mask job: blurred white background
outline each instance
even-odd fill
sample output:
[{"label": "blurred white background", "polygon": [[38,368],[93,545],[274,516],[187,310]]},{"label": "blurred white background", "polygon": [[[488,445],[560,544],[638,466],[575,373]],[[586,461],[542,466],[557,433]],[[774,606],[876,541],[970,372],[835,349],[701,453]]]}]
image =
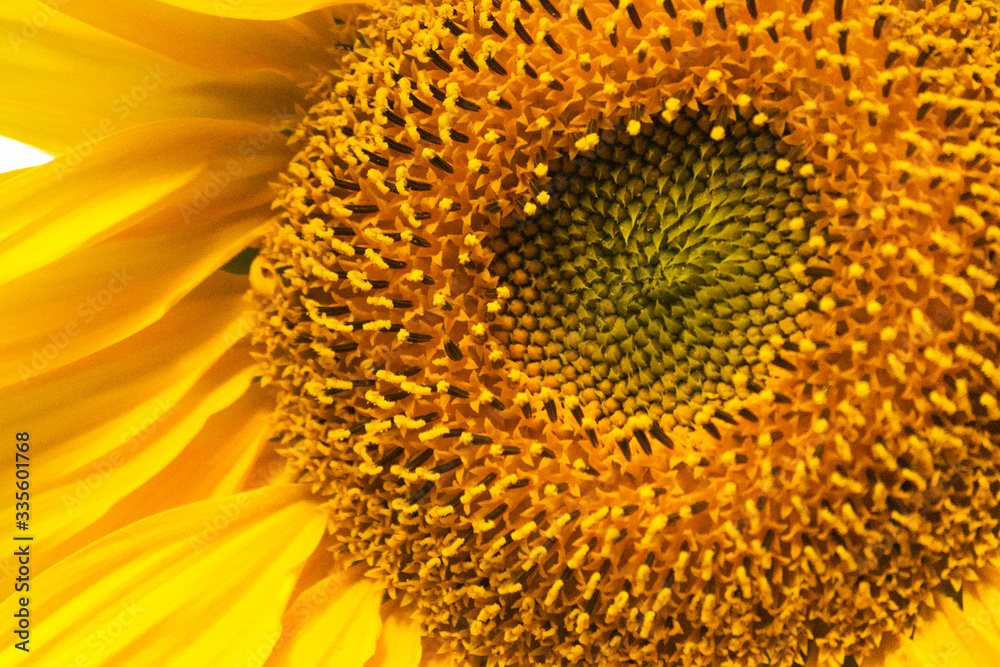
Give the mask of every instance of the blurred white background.
[{"label": "blurred white background", "polygon": [[43,164],[52,160],[52,156],[40,150],[5,137],[0,136],[0,173],[16,169]]}]

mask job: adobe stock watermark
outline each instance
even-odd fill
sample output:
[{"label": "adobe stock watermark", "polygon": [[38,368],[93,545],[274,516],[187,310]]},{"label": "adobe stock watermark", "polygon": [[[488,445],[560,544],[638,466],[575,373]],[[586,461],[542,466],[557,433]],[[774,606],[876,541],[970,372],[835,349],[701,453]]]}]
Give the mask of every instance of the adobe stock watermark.
[{"label": "adobe stock watermark", "polygon": [[159,397],[144,418],[134,423],[122,432],[119,446],[109,453],[91,463],[91,471],[78,477],[71,493],[63,492],[61,500],[66,512],[71,515],[97,492],[117,470],[129,460],[130,455],[135,453],[141,444],[150,438],[158,429],[160,425],[172,412],[175,406],[165,398]]},{"label": "adobe stock watermark", "polygon": [[[244,493],[227,498],[217,504],[218,512],[211,517],[203,520],[196,533],[188,538],[188,544],[197,556],[212,543],[221,537],[232,525],[253,503],[252,498]],[[257,488],[265,485],[284,470],[284,463],[271,462],[270,464],[261,467],[254,471],[243,484],[244,488]]]},{"label": "adobe stock watermark", "polygon": [[106,284],[79,303],[75,311],[76,316],[48,334],[47,341],[32,351],[27,361],[19,363],[17,369],[22,382],[26,384],[32,379],[45,372],[56,358],[69,346],[73,339],[77,337],[115,300],[116,296],[126,289],[134,280],[135,276],[124,268],[113,270]]},{"label": "adobe stock watermark", "polygon": [[[116,471],[124,465],[143,443],[153,436],[172,413],[176,405],[161,395],[148,409],[143,417],[133,422],[120,434],[120,445],[104,456],[96,460],[77,478],[72,490],[63,492],[60,499],[66,512],[71,515],[103,487]],[[228,326],[222,333],[222,339],[227,347],[231,347],[250,332],[260,317],[255,311],[240,318]],[[282,472],[283,464],[270,464],[255,471],[247,480],[250,489],[266,485],[268,481]],[[222,515],[228,519],[236,518],[226,514],[228,507],[222,507]],[[208,531],[206,538],[214,539],[219,536]],[[215,523],[224,524],[224,519],[218,519]]]},{"label": "adobe stock watermark", "polygon": [[63,152],[63,156],[50,163],[57,180],[61,182],[89,156],[93,153],[96,144],[103,138],[119,129],[119,124],[124,121],[168,78],[169,74],[160,64],[147,65],[140,79],[130,88],[117,97],[110,105],[111,115],[106,116],[89,128],[82,131],[83,138],[74,146],[67,145]]},{"label": "adobe stock watermark", "polygon": [[133,599],[132,601],[119,603],[120,611],[110,620],[101,627],[89,634],[85,642],[91,656],[99,659],[117,641],[145,610]]},{"label": "adobe stock watermark", "polygon": [[203,520],[199,531],[187,539],[189,545],[196,556],[225,533],[253,503],[252,499],[245,494],[238,494],[218,503],[218,512],[211,517]]},{"label": "adobe stock watermark", "polygon": [[179,204],[178,211],[186,224],[190,224],[195,217],[204,210],[246,171],[248,165],[266,148],[284,137],[281,133],[297,116],[286,112],[275,111],[267,125],[261,127],[257,134],[245,138],[236,146],[236,152],[239,157],[230,158],[220,167],[210,171],[207,178],[193,188],[191,198],[186,202]]},{"label": "adobe stock watermark", "polygon": [[231,347],[251,333],[263,318],[263,314],[257,311],[253,311],[241,317],[227,327],[223,332],[222,337],[222,341],[227,347]]},{"label": "adobe stock watermark", "polygon": [[22,46],[35,38],[39,32],[48,26],[54,16],[61,12],[61,8],[73,0],[39,0],[39,9],[29,15],[23,16],[17,29],[8,31],[7,36],[8,42],[15,54],[19,53]]}]

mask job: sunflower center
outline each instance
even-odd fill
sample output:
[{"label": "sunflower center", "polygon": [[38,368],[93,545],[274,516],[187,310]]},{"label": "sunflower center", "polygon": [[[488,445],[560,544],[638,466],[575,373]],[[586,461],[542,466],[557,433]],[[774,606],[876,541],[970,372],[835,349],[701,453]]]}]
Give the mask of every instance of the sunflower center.
[{"label": "sunflower center", "polygon": [[[974,36],[981,17],[942,3],[929,10],[824,0],[770,10],[756,3],[607,2],[488,0],[476,3],[395,4],[371,16],[340,71],[321,78],[311,90],[318,99],[294,134],[300,148],[279,188],[280,221],[270,231],[252,274],[265,313],[255,334],[263,382],[277,387],[279,439],[290,468],[325,501],[334,548],[349,563],[363,563],[433,636],[473,663],[579,665],[826,664],[849,651],[864,658],[883,638],[911,627],[929,590],[944,580],[959,581],[1000,551],[996,516],[998,407],[997,194],[993,73],[970,65],[996,49],[993,33]],[[956,29],[976,37],[961,48]]]},{"label": "sunflower center", "polygon": [[510,297],[496,327],[509,355],[531,376],[586,403],[598,403],[616,426],[635,413],[673,413],[684,423],[708,397],[730,398],[753,377],[761,357],[772,360],[783,340],[809,326],[809,308],[819,301],[811,286],[822,270],[804,266],[817,249],[809,244],[812,214],[802,203],[810,198],[791,147],[750,121],[713,122],[706,111],[692,111],[668,123],[660,119],[607,131],[594,150],[560,164],[542,208],[523,223],[509,226],[493,245],[498,254],[492,266]]}]

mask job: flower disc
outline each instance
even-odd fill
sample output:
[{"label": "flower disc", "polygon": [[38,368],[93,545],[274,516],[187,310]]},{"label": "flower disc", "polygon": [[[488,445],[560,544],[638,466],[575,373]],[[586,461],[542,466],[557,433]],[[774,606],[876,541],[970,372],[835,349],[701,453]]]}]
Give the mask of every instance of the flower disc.
[{"label": "flower disc", "polygon": [[[598,428],[601,433],[638,415],[671,415],[675,421],[689,423],[695,410],[714,398],[744,395],[761,354],[777,360],[769,339],[778,343],[809,326],[808,304],[818,302],[810,287],[816,277],[833,271],[804,263],[814,254],[804,216],[814,221],[819,215],[805,209],[803,201],[814,201],[803,178],[794,176],[791,147],[745,120],[714,125],[708,113],[688,112],[668,124],[659,117],[645,128],[639,123],[606,131],[606,138],[575,160],[564,160],[544,196],[543,211],[506,229],[493,247],[500,252],[490,267],[506,297],[504,311],[493,329],[518,369],[577,404],[600,403]],[[632,457],[628,438],[617,440],[627,459]],[[649,453],[648,438],[639,444]]]},{"label": "flower disc", "polygon": [[985,0],[932,4],[807,0],[800,5],[772,2],[485,0],[424,6],[390,4],[367,18],[342,70],[325,74],[312,89],[317,101],[292,137],[301,150],[284,175],[276,205],[282,212],[251,272],[265,315],[255,335],[265,383],[276,386],[284,451],[299,479],[327,500],[332,538],[451,651],[486,664],[792,665],[862,659],[889,638],[911,631],[935,588],[958,587],[998,552],[1000,317],[998,310],[1000,169],[998,4]]}]

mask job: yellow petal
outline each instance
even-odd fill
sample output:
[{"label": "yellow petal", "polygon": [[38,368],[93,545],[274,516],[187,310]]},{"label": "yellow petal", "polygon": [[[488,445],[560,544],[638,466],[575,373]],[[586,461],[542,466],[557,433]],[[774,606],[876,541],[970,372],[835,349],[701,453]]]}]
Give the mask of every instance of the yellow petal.
[{"label": "yellow petal", "polygon": [[995,667],[1000,664],[1000,589],[985,585],[976,587],[966,587],[963,596],[963,609],[952,600],[942,595],[935,595],[937,610],[923,626],[918,628],[912,639],[901,639],[898,647],[885,656],[884,663],[878,659],[871,662],[886,667],[933,667],[951,665],[958,667]]},{"label": "yellow petal", "polygon": [[[333,21],[334,15],[344,21],[362,10],[359,4],[300,2],[272,2],[271,16],[241,16],[245,12],[260,14],[261,10],[250,3],[227,0],[172,5],[153,0],[73,0],[60,8],[64,13],[116,36],[182,63],[204,69],[221,71],[271,69],[298,81],[308,81],[315,77],[313,67],[329,69],[338,57],[338,53],[329,49],[335,41],[353,42],[353,37],[347,36],[346,27],[338,27]],[[317,4],[338,4],[334,9],[297,16]],[[273,18],[280,15],[296,17],[292,19],[263,21],[245,20],[256,18]],[[331,32],[345,31],[344,40],[337,40]]]},{"label": "yellow petal", "polygon": [[373,656],[382,627],[378,611],[383,590],[368,578],[352,584],[344,582],[344,575],[336,574],[325,578],[303,592],[285,615],[281,639],[265,667],[325,667],[329,665],[340,667],[361,667]]},{"label": "yellow petal", "polygon": [[28,172],[33,167],[24,167],[22,168],[8,171],[0,173],[0,184],[4,181],[8,180],[21,175]]},{"label": "yellow petal", "polygon": [[[303,562],[315,548],[325,527],[325,517],[307,497],[304,486],[266,487],[262,490],[186,506],[150,517],[106,537],[33,579],[31,586],[31,662],[38,665],[73,665],[82,656],[92,665],[181,665],[188,667],[247,664],[248,656],[267,655],[279,635],[281,615]],[[24,656],[7,640],[0,651],[0,664],[14,664]],[[8,615],[6,637],[15,637]],[[13,610],[15,599],[8,599],[2,608]]]},{"label": "yellow petal", "polygon": [[[110,176],[115,165],[121,173],[124,152],[100,157],[103,168],[67,180],[62,190],[42,174],[30,173],[0,186],[0,219],[24,211],[31,221],[0,243],[0,276],[22,275],[0,287],[0,309],[20,316],[0,319],[0,338],[4,348],[0,360],[0,386],[31,381],[38,375],[59,368],[123,339],[162,317],[164,312],[221,265],[255,239],[268,220],[270,192],[266,183],[278,161],[263,153],[239,163],[239,174],[230,176],[215,165],[226,164],[227,154],[210,132],[213,127],[225,138],[229,124],[211,121],[197,132],[185,132],[174,123],[163,123],[167,135],[214,145],[219,157],[201,164],[197,156],[191,160],[151,158],[142,172],[160,175],[146,178],[133,175],[134,191],[126,178]],[[170,142],[156,142],[165,155],[181,150]],[[228,134],[233,155],[243,133]],[[94,243],[114,230],[117,236]]]},{"label": "yellow petal", "polygon": [[377,642],[375,654],[365,663],[365,667],[416,667],[420,664],[421,656],[421,632],[418,624],[392,615],[383,622],[382,631]]},{"label": "yellow petal", "polygon": [[284,468],[284,459],[267,457],[265,466],[256,466],[264,452],[271,453],[274,447],[267,447],[266,439],[271,435],[270,415],[274,407],[273,397],[258,387],[253,386],[232,404],[210,417],[204,426],[175,458],[153,477],[117,502],[105,515],[67,541],[59,548],[59,552],[72,551],[146,516],[214,497],[220,497],[263,486],[280,475]]},{"label": "yellow petal", "polygon": [[0,34],[5,35],[0,55],[0,134],[55,154],[72,153],[82,160],[88,158],[88,142],[126,128],[162,118],[195,117],[270,122],[277,114],[293,114],[303,95],[296,83],[272,70],[256,69],[227,72],[209,71],[183,64],[77,20],[37,0],[5,0],[0,5]]},{"label": "yellow petal", "polygon": [[63,367],[126,338],[161,318],[168,309],[222,263],[256,238],[255,227],[263,224],[261,220],[233,218],[227,225],[205,230],[200,247],[194,228],[184,228],[175,236],[165,235],[150,239],[116,239],[82,251],[66,259],[0,288],[0,312],[19,313],[20,328],[7,321],[0,321],[0,339],[4,355],[0,361],[0,386],[33,382],[39,375]]},{"label": "yellow petal", "polygon": [[[25,386],[18,385],[0,393],[0,402],[4,407],[4,422],[31,433],[32,529],[37,540],[34,564],[36,571],[52,563],[73,535],[85,529],[116,503],[159,472],[178,455],[210,416],[243,395],[255,371],[246,349],[227,352],[251,328],[251,313],[241,298],[246,279],[219,273],[183,300],[159,322],[120,343]],[[0,474],[13,475],[13,461],[2,461]],[[13,511],[13,496],[0,502],[4,511]]]},{"label": "yellow petal", "polygon": [[[259,470],[255,465],[260,456],[274,450],[265,446],[265,441],[273,432],[270,418],[274,409],[274,397],[254,384],[237,402],[212,417],[179,457],[132,497],[136,502],[125,501],[127,505],[144,504],[153,507],[161,506],[166,508],[207,498],[226,495],[266,485],[271,479],[279,476],[284,468],[284,457]],[[176,484],[176,479],[189,480],[182,487]]]},{"label": "yellow petal", "polygon": [[163,3],[190,10],[220,16],[249,19],[268,20],[278,20],[292,17],[321,8],[339,5],[351,5],[366,4],[351,0],[162,0]]},{"label": "yellow petal", "polygon": [[115,134],[89,148],[86,155],[63,155],[50,163],[31,169],[0,185],[0,285],[45,266],[79,248],[93,244],[142,223],[147,227],[133,232],[130,237],[148,237],[158,230],[173,236],[197,237],[207,227],[219,224],[234,226],[245,233],[248,226],[227,218],[255,214],[259,221],[272,197],[266,182],[286,163],[290,154],[280,133],[271,128],[249,123],[196,119],[157,122]]},{"label": "yellow petal", "polygon": [[939,605],[939,609],[946,617],[955,636],[961,641],[968,652],[979,663],[969,663],[992,667],[1000,664],[1000,630],[997,625],[1000,620],[1000,592],[995,588],[987,586],[978,586],[973,589],[968,589],[963,596],[963,606],[961,610],[951,599],[944,599]]}]

